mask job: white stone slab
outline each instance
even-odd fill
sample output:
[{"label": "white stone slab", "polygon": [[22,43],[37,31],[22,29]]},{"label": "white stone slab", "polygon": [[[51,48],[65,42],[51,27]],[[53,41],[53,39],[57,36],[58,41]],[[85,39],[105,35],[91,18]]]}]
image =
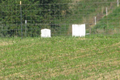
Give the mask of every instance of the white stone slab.
[{"label": "white stone slab", "polygon": [[84,37],[86,33],[86,29],[85,24],[73,24],[72,27],[72,36],[79,37]]},{"label": "white stone slab", "polygon": [[41,37],[47,38],[45,37],[51,37],[51,30],[49,29],[41,29]]}]

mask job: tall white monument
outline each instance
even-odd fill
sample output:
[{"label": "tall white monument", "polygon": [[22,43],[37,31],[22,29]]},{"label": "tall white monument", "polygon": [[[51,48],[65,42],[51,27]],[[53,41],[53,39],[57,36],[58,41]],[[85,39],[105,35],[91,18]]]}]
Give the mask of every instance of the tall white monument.
[{"label": "tall white monument", "polygon": [[86,29],[85,24],[73,24],[72,27],[72,36],[79,37],[84,37],[86,33]]}]

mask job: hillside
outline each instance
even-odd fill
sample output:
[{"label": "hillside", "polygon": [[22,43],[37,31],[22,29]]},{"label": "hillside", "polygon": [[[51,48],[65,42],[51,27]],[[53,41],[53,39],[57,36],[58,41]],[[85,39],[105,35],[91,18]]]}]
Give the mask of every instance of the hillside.
[{"label": "hillside", "polygon": [[[95,24],[95,19],[93,18],[97,17],[97,22],[101,19],[106,15],[106,6],[108,10],[108,14],[112,12],[116,7],[117,6],[116,4],[116,0],[109,0],[103,1],[99,0],[95,1],[97,0],[75,0],[77,1],[72,1],[74,2],[69,4],[70,13],[64,16],[66,17],[64,18],[59,21],[59,20],[55,22],[59,24],[60,24],[61,28],[63,28],[62,31],[64,31],[64,29],[69,31],[67,31],[68,33],[66,34],[71,34],[71,25],[74,24],[81,24],[85,23],[87,28],[87,32],[90,32],[90,28],[94,26]],[[64,28],[66,27],[67,29]]]},{"label": "hillside", "polygon": [[[120,29],[120,7],[116,7],[108,16],[105,16],[101,19],[100,20],[97,24],[98,25],[95,25],[93,29],[93,33],[104,33],[111,34],[120,33],[119,31]],[[96,30],[96,31],[95,32],[95,30]]]}]

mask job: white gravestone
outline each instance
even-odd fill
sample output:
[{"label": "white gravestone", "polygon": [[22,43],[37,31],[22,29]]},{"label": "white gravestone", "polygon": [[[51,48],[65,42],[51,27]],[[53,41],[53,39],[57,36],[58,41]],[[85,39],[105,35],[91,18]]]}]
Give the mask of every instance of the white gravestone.
[{"label": "white gravestone", "polygon": [[79,37],[84,37],[86,33],[86,29],[85,24],[73,24],[72,27],[72,36]]},{"label": "white gravestone", "polygon": [[41,37],[47,38],[45,37],[51,37],[51,30],[49,29],[41,29]]}]

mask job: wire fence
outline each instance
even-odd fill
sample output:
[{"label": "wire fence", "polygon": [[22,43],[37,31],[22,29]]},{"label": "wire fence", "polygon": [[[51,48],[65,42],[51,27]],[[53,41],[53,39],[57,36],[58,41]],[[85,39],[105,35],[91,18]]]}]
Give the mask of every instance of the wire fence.
[{"label": "wire fence", "polygon": [[77,0],[75,1],[70,3],[66,3],[48,4],[25,4],[21,2],[17,4],[11,5],[0,5],[0,11],[1,9],[0,17],[1,15],[0,22],[0,37],[39,37],[41,34],[41,29],[47,28],[51,30],[51,35],[54,36],[71,36],[72,32],[72,24],[85,24],[86,26],[86,33],[93,34],[114,34],[119,33],[120,25],[120,20],[119,16],[120,12],[119,11],[120,9],[119,4],[119,0],[100,1],[94,1],[96,2],[88,1],[78,1],[78,3]]}]

